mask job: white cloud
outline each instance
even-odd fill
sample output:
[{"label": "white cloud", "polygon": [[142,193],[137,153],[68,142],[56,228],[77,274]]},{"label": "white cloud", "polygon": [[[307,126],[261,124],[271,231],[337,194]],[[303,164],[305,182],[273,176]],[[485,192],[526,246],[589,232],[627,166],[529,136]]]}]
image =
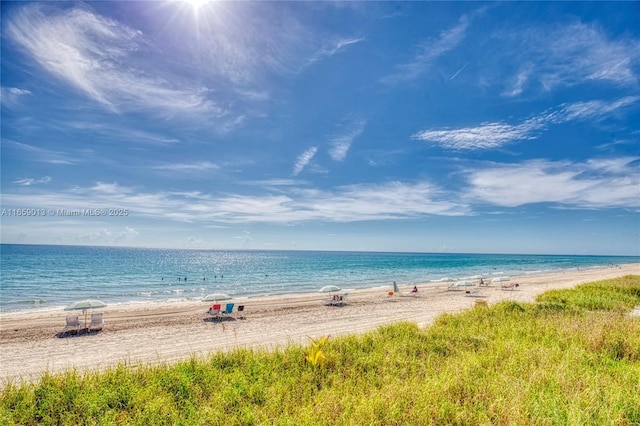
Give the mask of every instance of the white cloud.
[{"label": "white cloud", "polygon": [[453,129],[429,130],[422,131],[417,133],[412,136],[413,139],[435,142],[447,149],[460,150],[485,149],[497,148],[514,141],[532,139],[536,138],[534,133],[542,129],[543,125],[537,121],[529,120],[517,125],[511,125],[503,123],[484,123],[476,127]]},{"label": "white cloud", "polygon": [[539,133],[552,124],[560,124],[575,120],[600,120],[608,117],[622,109],[640,100],[640,97],[627,97],[611,102],[597,100],[564,105],[554,110],[550,110],[526,120],[518,124],[510,124],[498,122],[483,123],[479,126],[454,129],[432,129],[420,131],[412,135],[412,139],[427,141],[439,144],[445,149],[460,150],[493,149],[518,141],[536,139]]},{"label": "white cloud", "polygon": [[396,72],[381,79],[382,83],[393,84],[414,80],[423,74],[432,66],[435,61],[448,52],[454,49],[464,40],[470,21],[468,15],[462,15],[455,26],[441,32],[438,37],[425,41],[418,47],[418,51],[412,60],[408,63],[396,65]]},{"label": "white cloud", "polygon": [[29,186],[39,184],[45,184],[51,182],[52,178],[48,176],[43,177],[39,179],[31,178],[25,178],[17,179],[14,183],[21,186]]},{"label": "white cloud", "polygon": [[[593,159],[580,163],[533,160],[517,164],[492,163],[489,168],[465,171],[468,187],[463,187],[452,192],[444,190],[426,181],[412,183],[393,181],[376,184],[362,184],[342,186],[327,190],[315,189],[285,185],[277,188],[277,193],[239,194],[207,194],[199,192],[144,192],[117,184],[99,182],[89,187],[75,187],[66,191],[44,192],[36,189],[3,194],[3,208],[38,208],[75,210],[89,206],[130,210],[130,218],[199,223],[205,226],[219,224],[248,223],[263,223],[286,224],[311,221],[328,222],[350,222],[380,220],[403,220],[431,215],[448,216],[474,215],[473,206],[492,205],[510,208],[529,204],[542,203],[578,209],[640,208],[640,171],[638,167],[639,157]],[[132,229],[110,235],[111,240],[133,238],[137,235]],[[110,236],[104,233],[95,237],[106,238]],[[88,234],[83,239],[94,238]],[[48,217],[42,220],[56,220]]]},{"label": "white cloud", "polygon": [[358,120],[351,123],[347,132],[331,139],[331,148],[329,152],[330,156],[336,161],[343,161],[345,158],[349,149],[356,138],[361,135],[364,130],[366,124],[366,120]]},{"label": "white cloud", "polygon": [[34,161],[42,162],[51,164],[66,165],[73,165],[82,162],[82,160],[74,157],[64,152],[46,149],[15,141],[9,140],[3,140],[3,148],[8,148],[21,150],[28,154],[26,157]]},{"label": "white cloud", "polygon": [[78,187],[62,192],[39,192],[12,194],[3,194],[3,205],[8,208],[12,206],[75,210],[92,206],[107,208],[129,209],[130,217],[187,222],[212,223],[295,223],[308,221],[346,222],[390,219],[397,220],[427,215],[440,215],[453,216],[468,213],[466,205],[448,200],[446,195],[436,187],[426,182],[411,183],[395,182],[344,186],[329,190],[290,188],[280,188],[280,194],[245,195],[237,194],[215,196],[196,192],[185,193],[171,192],[146,193],[114,183],[109,185],[101,182],[89,187]]},{"label": "white cloud", "polygon": [[521,68],[517,75],[512,78],[510,87],[503,92],[503,96],[513,97],[521,94],[522,93],[527,82],[530,80],[533,69],[532,64],[528,63],[521,67]]},{"label": "white cloud", "polygon": [[351,45],[359,43],[365,40],[364,38],[348,38],[344,39],[340,39],[329,44],[321,48],[317,53],[310,58],[309,63],[312,63],[320,60],[326,57],[329,57],[341,52],[347,47]]},{"label": "white cloud", "polygon": [[563,114],[562,121],[581,120],[601,119],[612,114],[618,110],[633,104],[639,101],[640,97],[636,96],[628,96],[613,102],[609,102],[596,100],[565,105],[562,111]]},{"label": "white cloud", "polygon": [[516,76],[503,78],[509,82],[502,94],[506,96],[515,96],[523,93],[526,84],[529,89],[551,91],[563,86],[571,86],[587,82],[609,83],[621,86],[634,86],[638,83],[637,68],[640,63],[640,41],[624,35],[614,40],[600,28],[594,25],[577,22],[555,26],[511,31],[507,35],[494,37],[508,41],[496,51],[495,62],[508,64],[520,59],[523,63]]},{"label": "white cloud", "polygon": [[[23,7],[15,18],[7,24],[7,32],[13,40],[24,48],[44,69],[82,92],[90,98],[113,110],[127,110],[148,109],[166,112],[206,112],[220,115],[224,112],[206,98],[207,90],[202,87],[184,87],[184,81],[179,87],[161,78],[154,67],[141,65],[140,54],[145,48],[141,32],[87,10],[76,8],[45,15],[39,6]],[[138,63],[138,68],[126,64]]]},{"label": "white cloud", "polygon": [[167,172],[176,175],[205,175],[215,170],[219,169],[219,166],[208,161],[198,161],[200,162],[188,163],[166,163],[151,167],[155,170]]},{"label": "white cloud", "polygon": [[640,208],[640,172],[637,166],[638,158],[593,159],[584,163],[556,162],[541,160],[533,160],[518,164],[494,164],[488,169],[469,172],[469,196],[475,200],[505,207],[513,207],[535,203],[553,203],[558,205],[576,208]]},{"label": "white cloud", "polygon": [[6,107],[10,107],[14,106],[19,103],[19,102],[22,97],[32,94],[29,90],[12,87],[0,87],[0,100],[2,105]]},{"label": "white cloud", "polygon": [[135,241],[135,240],[140,233],[133,228],[126,226],[122,231],[116,232],[106,228],[101,228],[95,231],[84,232],[75,236],[75,241],[76,241],[82,244],[117,245],[121,245]]},{"label": "white cloud", "polygon": [[297,157],[297,159],[293,169],[294,176],[297,176],[311,160],[317,152],[318,148],[316,147],[311,147]]}]

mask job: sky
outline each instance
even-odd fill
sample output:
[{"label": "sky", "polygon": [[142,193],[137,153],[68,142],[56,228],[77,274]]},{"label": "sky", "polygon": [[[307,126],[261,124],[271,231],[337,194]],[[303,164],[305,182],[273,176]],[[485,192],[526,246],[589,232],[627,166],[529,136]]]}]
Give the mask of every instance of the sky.
[{"label": "sky", "polygon": [[177,248],[323,250],[551,254],[640,255],[640,2],[245,2],[175,1],[5,2],[1,3],[1,242]]}]

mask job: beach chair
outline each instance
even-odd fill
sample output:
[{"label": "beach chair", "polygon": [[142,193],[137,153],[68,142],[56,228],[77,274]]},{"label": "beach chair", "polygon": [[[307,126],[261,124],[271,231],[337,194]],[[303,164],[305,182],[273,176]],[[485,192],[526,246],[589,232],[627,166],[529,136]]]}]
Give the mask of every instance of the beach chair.
[{"label": "beach chair", "polygon": [[333,300],[331,301],[331,305],[336,306],[343,306],[346,299],[349,295],[349,293],[345,293],[343,294],[337,294]]},{"label": "beach chair", "polygon": [[235,316],[238,317],[238,316],[243,319],[245,318],[244,315],[244,310],[245,306],[243,305],[239,305],[237,308],[236,313],[235,311]]},{"label": "beach chair", "polygon": [[502,290],[510,290],[512,291],[516,289],[520,285],[517,283],[509,283],[507,284],[502,284],[501,287]]},{"label": "beach chair", "polygon": [[213,304],[210,308],[206,313],[206,318],[210,318],[214,319],[218,318],[221,310],[221,304]]},{"label": "beach chair", "polygon": [[103,313],[92,313],[90,322],[89,327],[89,331],[97,330],[98,329],[102,329],[104,325]]},{"label": "beach chair", "polygon": [[74,330],[75,330],[77,334],[81,329],[83,326],[82,322],[80,321],[78,316],[70,316],[66,317],[66,324],[63,330],[63,333],[67,333]]},{"label": "beach chair", "polygon": [[230,315],[233,313],[234,303],[227,303],[225,309],[222,313],[222,314],[226,315]]}]

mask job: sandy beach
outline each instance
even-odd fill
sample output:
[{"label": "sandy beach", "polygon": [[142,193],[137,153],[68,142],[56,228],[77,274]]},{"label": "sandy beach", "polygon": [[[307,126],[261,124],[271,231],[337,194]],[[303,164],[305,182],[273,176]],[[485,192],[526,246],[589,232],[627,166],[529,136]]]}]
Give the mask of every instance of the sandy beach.
[{"label": "sandy beach", "polygon": [[[492,304],[505,300],[532,302],[537,295],[551,289],[569,288],[583,283],[633,274],[640,275],[640,264],[629,264],[610,268],[578,270],[552,274],[512,277],[510,283],[520,283],[515,290],[504,290],[499,283],[489,285],[470,297],[463,289],[451,291],[447,289],[448,283],[418,284],[419,291],[416,297],[387,296],[389,289],[350,290],[345,306],[325,306],[322,301],[326,296],[319,293],[289,296],[236,299],[234,303],[245,305],[245,317],[218,321],[205,321],[205,312],[210,304],[202,302],[154,303],[147,306],[115,306],[102,309],[106,323],[103,330],[92,334],[68,337],[58,337],[64,326],[67,311],[0,313],[0,388],[10,381],[37,380],[44,372],[54,373],[74,368],[79,371],[100,370],[122,363],[129,365],[166,363],[236,348],[263,348],[272,349],[290,344],[308,344],[309,337],[330,336],[363,333],[382,325],[405,321],[415,322],[421,327],[428,326],[439,315],[446,312],[457,312],[471,308],[479,298]],[[402,285],[400,290],[408,292],[411,288]]]}]

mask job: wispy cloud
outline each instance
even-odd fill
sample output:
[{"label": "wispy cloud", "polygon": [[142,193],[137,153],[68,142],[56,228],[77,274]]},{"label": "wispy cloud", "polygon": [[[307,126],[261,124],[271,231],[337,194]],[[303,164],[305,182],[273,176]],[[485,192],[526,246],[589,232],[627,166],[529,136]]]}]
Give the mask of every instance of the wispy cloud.
[{"label": "wispy cloud", "polygon": [[81,244],[102,244],[106,245],[132,243],[140,233],[137,230],[131,227],[125,226],[125,228],[118,232],[114,232],[108,229],[104,228],[97,231],[83,233],[76,236],[74,240]]},{"label": "wispy cloud", "polygon": [[[148,109],[167,112],[204,112],[221,115],[223,111],[207,98],[207,90],[202,87],[184,87],[184,81],[178,86],[160,77],[154,68],[142,64],[140,53],[146,49],[141,32],[82,8],[75,8],[45,15],[39,6],[29,6],[23,8],[7,25],[7,32],[12,39],[21,46],[46,70],[99,103],[112,110],[127,110]],[[140,66],[125,65],[135,63]]]},{"label": "wispy cloud", "polygon": [[597,100],[563,105],[554,110],[550,110],[516,124],[510,124],[499,122],[493,122],[483,123],[478,126],[453,129],[431,129],[418,132],[411,137],[414,139],[432,142],[441,145],[444,149],[461,150],[469,150],[494,149],[518,141],[536,139],[539,133],[550,125],[563,123],[576,120],[601,120],[639,101],[640,97],[626,97],[610,102]]},{"label": "wispy cloud", "polygon": [[293,169],[293,175],[296,176],[300,173],[316,154],[318,149],[317,147],[311,147],[304,152],[298,156]]},{"label": "wispy cloud", "polygon": [[640,168],[638,168],[638,158],[615,158],[613,159],[596,159],[581,163],[555,162],[540,160],[532,160],[517,164],[491,164],[491,168],[469,172],[469,196],[475,200],[505,207],[515,207],[527,204],[540,203],[553,203],[560,206],[591,209],[610,208],[640,208],[640,198],[637,191],[640,186]]},{"label": "wispy cloud", "polygon": [[283,224],[309,221],[346,222],[376,220],[398,220],[428,215],[439,215],[454,216],[466,214],[469,208],[464,204],[448,200],[446,195],[435,186],[426,182],[411,183],[393,182],[344,186],[329,190],[281,188],[281,194],[259,195],[234,194],[218,196],[196,192],[142,192],[134,188],[112,183],[100,183],[87,187],[77,187],[61,192],[39,192],[12,194],[3,194],[3,205],[27,207],[44,206],[55,209],[76,209],[91,205],[128,209],[134,216],[185,222],[198,222],[202,224],[223,223],[278,223]]},{"label": "wispy cloud", "polygon": [[21,178],[14,181],[13,183],[22,186],[28,186],[40,184],[45,184],[51,182],[52,178],[49,176],[45,176],[43,177],[38,179],[32,178]]},{"label": "wispy cloud", "polygon": [[640,208],[640,200],[637,189],[640,184],[639,157],[593,159],[579,163],[532,160],[517,164],[489,163],[485,168],[465,171],[467,187],[455,192],[446,191],[429,182],[423,181],[410,183],[395,181],[342,186],[325,190],[284,185],[279,187],[277,194],[208,194],[197,191],[185,192],[145,192],[135,188],[112,183],[99,182],[88,187],[75,187],[65,191],[38,191],[35,186],[33,190],[3,194],[3,205],[9,208],[13,206],[76,209],[89,205],[106,206],[127,209],[137,217],[199,223],[205,225],[241,223],[263,223],[286,224],[310,221],[345,222],[380,220],[404,220],[431,215],[448,216],[474,215],[473,206],[493,205],[508,208],[537,203],[547,203],[560,207],[581,209]]},{"label": "wispy cloud", "polygon": [[521,67],[517,74],[510,79],[511,81],[509,87],[504,90],[502,94],[503,96],[512,97],[520,95],[524,90],[525,86],[527,82],[530,78],[533,71],[533,68],[529,62]]},{"label": "wispy cloud", "polygon": [[354,140],[361,135],[364,130],[366,124],[366,120],[357,120],[348,124],[348,128],[346,132],[338,136],[333,137],[330,142],[331,144],[331,148],[329,152],[330,156],[336,161],[343,161]]},{"label": "wispy cloud", "polygon": [[467,29],[470,23],[470,19],[467,15],[463,15],[459,19],[456,25],[448,29],[441,32],[438,37],[425,41],[418,47],[417,52],[412,60],[407,63],[396,65],[396,72],[381,79],[382,82],[388,84],[395,84],[413,80],[417,78],[428,70],[432,66],[435,61],[448,52],[456,48],[465,38]]},{"label": "wispy cloud", "polygon": [[35,161],[53,164],[72,165],[82,162],[81,158],[76,158],[69,154],[64,152],[42,148],[19,142],[10,140],[3,140],[3,148],[17,149],[27,153],[29,158]]},{"label": "wispy cloud", "polygon": [[11,107],[16,105],[20,100],[23,97],[32,93],[29,90],[12,87],[0,87],[0,96],[1,104],[6,107]]},{"label": "wispy cloud", "polygon": [[522,63],[516,75],[505,79],[508,83],[503,92],[504,96],[516,96],[528,89],[550,91],[563,86],[570,86],[587,82],[611,83],[621,86],[634,86],[638,81],[637,69],[640,64],[640,40],[625,35],[614,40],[598,26],[577,22],[575,23],[511,31],[503,37],[496,37],[507,41],[496,54],[496,63],[512,63],[514,59],[521,59]]},{"label": "wispy cloud", "polygon": [[490,149],[497,148],[515,141],[531,139],[536,138],[535,133],[544,127],[544,123],[537,120],[528,120],[524,122],[516,125],[512,125],[503,123],[484,123],[479,126],[455,129],[427,130],[416,133],[411,137],[414,139],[433,142],[438,144],[447,149],[458,150]]},{"label": "wispy cloud", "polygon": [[628,96],[612,102],[597,100],[575,103],[564,106],[563,111],[564,117],[561,119],[564,121],[579,120],[599,120],[608,116],[639,101],[640,97],[638,96]]},{"label": "wispy cloud", "polygon": [[199,162],[187,163],[166,163],[150,167],[155,170],[169,173],[174,176],[194,176],[206,175],[215,170],[221,168],[217,165],[208,161],[197,161]]},{"label": "wispy cloud", "polygon": [[343,51],[349,46],[355,44],[359,43],[365,40],[364,38],[344,38],[333,42],[323,47],[310,58],[309,61],[310,64],[318,61],[326,57],[330,57]]}]

